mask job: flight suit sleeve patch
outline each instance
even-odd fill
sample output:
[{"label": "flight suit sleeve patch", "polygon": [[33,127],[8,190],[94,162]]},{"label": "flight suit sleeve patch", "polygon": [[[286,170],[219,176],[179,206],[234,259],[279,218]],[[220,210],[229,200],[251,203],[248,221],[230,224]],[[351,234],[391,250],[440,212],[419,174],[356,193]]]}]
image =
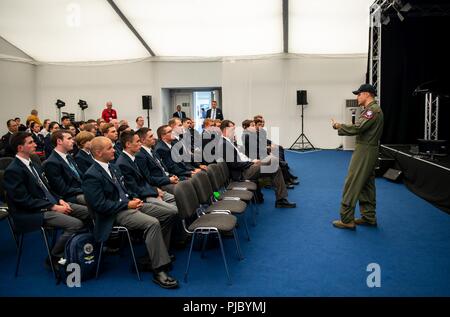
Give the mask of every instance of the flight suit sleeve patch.
[{"label": "flight suit sleeve patch", "polygon": [[368,110],[367,112],[363,114],[363,117],[370,120],[371,119],[374,117],[374,112],[372,110]]}]

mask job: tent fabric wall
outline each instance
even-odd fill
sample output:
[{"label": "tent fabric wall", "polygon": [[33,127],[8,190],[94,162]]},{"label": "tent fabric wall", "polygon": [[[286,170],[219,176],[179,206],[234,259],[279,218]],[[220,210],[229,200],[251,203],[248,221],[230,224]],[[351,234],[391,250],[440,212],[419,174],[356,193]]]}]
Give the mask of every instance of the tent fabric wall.
[{"label": "tent fabric wall", "polygon": [[[36,100],[35,95],[35,81],[36,69],[34,65],[26,63],[16,62],[0,59],[0,132],[2,136],[7,131],[6,122],[9,118],[20,117],[24,120],[29,114]],[[12,59],[30,59],[27,55],[0,37],[0,56],[6,57]]]}]

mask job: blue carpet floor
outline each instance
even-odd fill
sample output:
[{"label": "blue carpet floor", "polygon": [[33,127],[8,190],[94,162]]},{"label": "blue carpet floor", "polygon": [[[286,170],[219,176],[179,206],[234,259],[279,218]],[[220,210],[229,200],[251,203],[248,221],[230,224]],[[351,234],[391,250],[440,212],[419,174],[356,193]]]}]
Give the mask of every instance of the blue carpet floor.
[{"label": "blue carpet floor", "polygon": [[[26,238],[21,271],[17,278],[13,278],[16,250],[5,220],[0,225],[0,296],[213,296],[450,296],[450,216],[413,194],[402,184],[396,184],[383,179],[376,179],[378,204],[378,228],[358,227],[355,232],[335,229],[330,222],[338,217],[340,196],[351,153],[339,151],[321,151],[310,153],[287,152],[289,164],[301,180],[301,184],[289,192],[289,199],[298,203],[297,209],[274,209],[274,193],[264,189],[265,202],[260,208],[256,227],[250,227],[251,241],[247,243],[243,230],[239,229],[241,245],[245,257],[244,261],[238,261],[233,240],[225,240],[225,249],[233,281],[232,286],[228,285],[219,250],[208,250],[206,259],[201,259],[198,251],[193,254],[188,283],[181,282],[179,290],[164,290],[153,284],[149,273],[142,273],[143,281],[139,282],[130,269],[131,262],[127,251],[123,257],[110,256],[105,259],[103,272],[98,280],[90,280],[83,283],[81,288],[69,288],[63,285],[56,286],[51,274],[43,268],[45,250],[39,234],[32,234]],[[381,288],[369,288],[365,282],[369,274],[366,270],[368,263],[378,263],[381,269]],[[177,257],[172,274],[182,281],[188,250],[182,250],[175,253]],[[138,253],[143,253],[143,246],[137,246]]]}]

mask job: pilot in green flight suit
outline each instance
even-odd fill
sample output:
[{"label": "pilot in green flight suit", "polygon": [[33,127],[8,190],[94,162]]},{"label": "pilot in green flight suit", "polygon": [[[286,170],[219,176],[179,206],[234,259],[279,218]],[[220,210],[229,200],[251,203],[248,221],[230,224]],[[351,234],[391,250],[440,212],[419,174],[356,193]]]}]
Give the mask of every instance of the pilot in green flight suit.
[{"label": "pilot in green flight suit", "polygon": [[[333,225],[338,228],[355,230],[356,225],[368,225],[377,226],[376,213],[375,168],[377,163],[379,142],[383,129],[383,113],[380,107],[374,99],[376,92],[375,88],[371,85],[367,84],[362,84],[359,89],[353,92],[357,97],[358,105],[364,108],[355,124],[347,124],[337,123],[332,118],[332,125],[334,129],[338,130],[338,134],[344,136],[349,136],[356,135],[356,145],[351,160],[345,182],[340,211],[340,215],[341,219],[333,221]],[[361,218],[354,219],[355,208],[358,201],[360,208]]]}]

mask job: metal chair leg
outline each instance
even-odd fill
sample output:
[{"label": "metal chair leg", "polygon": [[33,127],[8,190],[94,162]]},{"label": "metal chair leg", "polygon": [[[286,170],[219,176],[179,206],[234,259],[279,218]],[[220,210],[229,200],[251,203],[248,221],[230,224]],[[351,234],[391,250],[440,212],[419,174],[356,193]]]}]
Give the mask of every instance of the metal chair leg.
[{"label": "metal chair leg", "polygon": [[132,258],[135,268],[138,278],[139,281],[141,281],[140,273],[138,268],[135,256],[134,250],[131,239],[129,233],[128,229],[126,232],[130,248],[131,252]]},{"label": "metal chair leg", "polygon": [[203,239],[202,248],[201,254],[201,258],[205,258],[205,251],[209,235],[210,234],[205,234],[207,235],[202,235]]},{"label": "metal chair leg", "polygon": [[190,261],[192,253],[194,242],[196,234],[194,231],[191,241],[190,249],[189,251],[187,264],[184,276],[184,282],[187,283],[188,272],[190,264]]},{"label": "metal chair leg", "polygon": [[238,259],[241,260],[245,259],[244,258],[241,251],[238,235],[236,228],[234,228],[233,231],[233,235],[236,245],[238,255]]},{"label": "metal chair leg", "polygon": [[220,233],[220,232],[217,231],[219,242],[223,259],[227,276],[228,277],[228,281],[231,286],[232,283],[231,278],[229,272],[224,250],[222,240]]},{"label": "metal chair leg", "polygon": [[57,239],[58,230],[55,228],[52,229],[52,234],[51,247],[53,248],[56,243]]},{"label": "metal chair leg", "polygon": [[249,229],[247,223],[246,216],[244,213],[241,218],[243,218],[244,225],[246,232],[247,236],[247,240],[249,241],[251,240],[250,238]]},{"label": "metal chair leg", "polygon": [[56,272],[55,268],[53,264],[51,252],[49,246],[48,240],[47,238],[47,234],[46,230],[42,227],[41,226],[41,231],[43,236],[47,252],[48,255],[51,268],[56,281],[58,284],[58,276]]},{"label": "metal chair leg", "polygon": [[98,262],[97,265],[95,278],[98,279],[99,270],[102,257],[103,249],[104,242],[102,241],[100,245]]},{"label": "metal chair leg", "polygon": [[9,216],[8,215],[7,219],[10,230],[15,242],[16,246],[17,249],[19,245],[19,244],[18,240],[13,228],[13,225]]},{"label": "metal chair leg", "polygon": [[18,275],[19,267],[22,253],[23,245],[24,234],[19,234],[19,238],[17,258],[16,262],[15,277],[19,276]]},{"label": "metal chair leg", "polygon": [[257,205],[256,202],[256,198],[255,195],[252,199],[252,214],[253,226],[256,226],[256,217],[257,213],[256,206]]},{"label": "metal chair leg", "polygon": [[[119,232],[120,238],[119,255],[121,257],[123,257],[123,251],[124,239],[123,232]],[[128,238],[130,238],[128,230],[127,232]]]}]

